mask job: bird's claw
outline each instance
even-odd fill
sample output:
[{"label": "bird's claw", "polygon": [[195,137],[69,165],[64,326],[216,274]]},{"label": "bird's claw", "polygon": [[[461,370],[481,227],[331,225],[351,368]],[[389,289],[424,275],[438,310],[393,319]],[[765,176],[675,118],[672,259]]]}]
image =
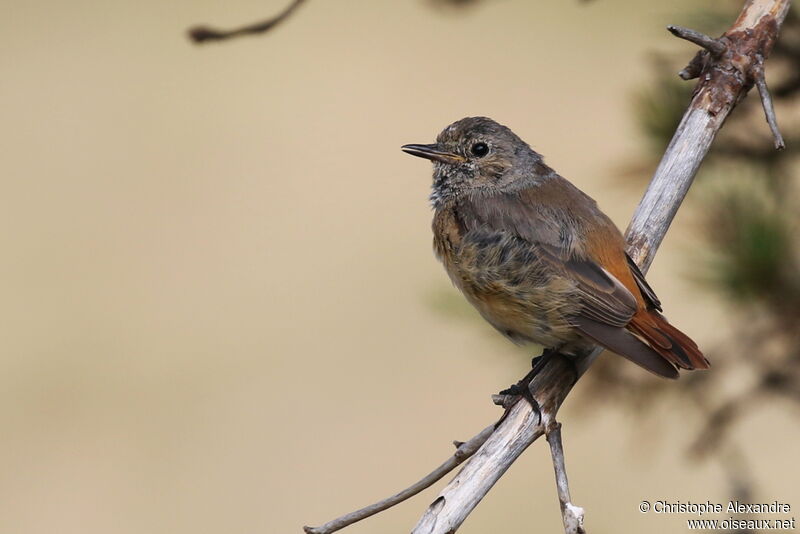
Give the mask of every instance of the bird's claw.
[{"label": "bird's claw", "polygon": [[550,349],[545,349],[541,355],[533,358],[531,363],[532,368],[524,378],[515,384],[508,388],[499,392],[500,395],[505,395],[522,397],[529,403],[541,423],[542,416],[541,408],[538,402],[534,397],[530,389],[530,384],[537,374],[543,369],[547,362],[557,351]]}]

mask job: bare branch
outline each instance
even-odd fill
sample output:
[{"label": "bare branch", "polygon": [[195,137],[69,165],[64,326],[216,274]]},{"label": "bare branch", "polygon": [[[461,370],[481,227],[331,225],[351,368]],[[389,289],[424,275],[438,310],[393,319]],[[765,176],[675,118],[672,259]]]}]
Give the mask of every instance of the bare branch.
[{"label": "bare branch", "polygon": [[[755,52],[766,58],[771,50],[789,7],[789,0],[748,0],[740,16],[724,37],[727,43],[726,52],[719,58],[710,57],[695,90],[693,98],[656,171],[635,213],[627,231],[628,251],[643,271],[647,271],[713,140],[728,115],[750,88],[747,73],[756,61]],[[426,511],[414,530],[415,534],[442,534],[455,531],[483,497],[523,451],[544,432],[542,426],[527,402],[517,402],[493,434]],[[554,420],[561,403],[573,386],[574,367],[561,356],[550,360],[531,383],[530,390],[542,409],[543,418]],[[576,359],[579,373],[587,369],[603,349],[597,349]]]},{"label": "bare branch", "polygon": [[[741,14],[728,32],[718,41],[674,26],[669,31],[707,48],[706,57],[693,62],[685,75],[699,78],[693,97],[634,215],[626,233],[628,252],[643,272],[647,271],[712,142],[728,115],[754,84],[753,66],[759,62],[756,56],[768,57],[789,7],[789,0],[747,0]],[[446,534],[455,532],[475,507],[524,450],[545,432],[545,421],[555,421],[558,410],[575,383],[576,367],[579,378],[603,350],[598,348],[570,360],[556,353],[530,382],[529,390],[541,408],[541,418],[533,412],[530,403],[523,401],[510,406],[497,426],[473,456],[426,510],[413,530],[413,534]],[[563,452],[557,432],[551,443],[561,502],[569,503],[563,463]],[[568,528],[583,515],[571,508]],[[495,401],[505,405],[511,399],[499,396]],[[559,479],[559,473],[563,474],[563,487]],[[306,530],[318,534],[326,531]]]},{"label": "bare branch", "polygon": [[694,92],[693,99],[667,149],[646,192],[635,213],[627,233],[631,256],[644,270],[650,265],[655,250],[660,244],[713,140],[730,112],[750,89],[751,71],[757,61],[756,54],[766,58],[774,45],[780,27],[788,10],[790,0],[748,0],[738,19],[722,38],[727,42],[727,52],[721,57],[707,61]]},{"label": "bare branch", "polygon": [[454,532],[496,482],[531,443],[544,434],[545,427],[542,421],[551,420],[575,382],[575,365],[568,358],[560,354],[555,354],[532,380],[529,388],[540,406],[543,418],[537,416],[527,401],[518,402],[509,408],[500,424],[473,458],[467,463],[428,508],[412,532],[416,534]]},{"label": "bare branch", "polygon": [[354,523],[383,511],[410,498],[435,483],[475,453],[494,431],[494,424],[487,427],[466,442],[454,442],[457,448],[454,454],[442,464],[422,479],[394,495],[373,504],[330,521],[318,527],[305,526],[304,531],[308,534],[330,534]]},{"label": "bare branch", "polygon": [[549,426],[546,438],[550,446],[555,473],[557,490],[562,514],[562,518],[565,530],[565,534],[586,534],[584,527],[584,509],[572,504],[566,471],[563,447],[561,437],[561,424],[554,421]]},{"label": "bare branch", "polygon": [[773,134],[775,147],[778,151],[785,148],[785,144],[777,124],[773,104],[766,82],[763,64],[763,57],[758,53],[757,60],[753,67],[753,72],[755,83],[759,93],[768,124]]},{"label": "bare branch", "polygon": [[725,53],[727,48],[725,44],[719,40],[710,37],[694,30],[674,25],[670,25],[666,27],[673,35],[691,42],[700,46],[716,56],[720,56]]},{"label": "bare branch", "polygon": [[305,0],[293,0],[282,12],[271,18],[261,22],[245,26],[231,30],[220,30],[202,25],[191,28],[187,32],[190,39],[194,42],[199,44],[214,40],[223,40],[244,35],[250,35],[263,33],[268,31],[287,19]]}]

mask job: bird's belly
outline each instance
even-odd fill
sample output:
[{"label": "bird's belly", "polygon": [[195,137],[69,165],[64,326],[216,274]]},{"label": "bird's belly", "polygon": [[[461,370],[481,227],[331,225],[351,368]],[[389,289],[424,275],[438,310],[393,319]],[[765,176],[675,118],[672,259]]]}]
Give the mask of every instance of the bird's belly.
[{"label": "bird's belly", "polygon": [[549,348],[559,347],[575,340],[579,337],[568,319],[577,315],[581,304],[573,281],[550,268],[532,251],[530,246],[522,244],[512,235],[501,232],[476,233],[465,239],[457,230],[455,222],[442,219],[450,212],[440,212],[434,222],[434,248],[454,284],[489,323],[516,343],[533,342]]},{"label": "bird's belly", "polygon": [[575,340],[579,337],[567,318],[577,311],[571,302],[572,286],[565,281],[551,280],[546,286],[534,287],[528,284],[524,287],[512,288],[501,282],[479,286],[462,279],[463,284],[457,284],[470,302],[489,323],[506,336],[516,343],[532,342],[547,347],[557,347]]}]

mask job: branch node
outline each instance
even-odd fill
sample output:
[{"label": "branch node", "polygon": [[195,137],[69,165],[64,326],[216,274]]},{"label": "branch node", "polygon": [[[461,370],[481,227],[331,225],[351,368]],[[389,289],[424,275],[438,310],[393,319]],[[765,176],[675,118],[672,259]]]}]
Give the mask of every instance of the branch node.
[{"label": "branch node", "polygon": [[688,63],[686,67],[678,73],[679,77],[686,81],[699,77],[702,73],[706,57],[707,59],[708,54],[704,49],[696,53],[692,60]]},{"label": "branch node", "polygon": [[519,397],[512,395],[493,394],[491,397],[492,401],[495,405],[503,407],[505,409],[509,409],[517,401]]},{"label": "branch node", "polygon": [[674,25],[670,25],[666,28],[675,36],[693,43],[707,50],[716,57],[723,55],[727,51],[727,47],[721,40],[712,38],[697,31]]}]

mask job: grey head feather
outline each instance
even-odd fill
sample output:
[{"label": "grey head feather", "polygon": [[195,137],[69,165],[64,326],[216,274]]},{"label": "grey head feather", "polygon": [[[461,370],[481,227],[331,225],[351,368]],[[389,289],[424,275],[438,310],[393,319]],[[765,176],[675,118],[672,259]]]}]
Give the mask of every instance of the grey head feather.
[{"label": "grey head feather", "polygon": [[[436,140],[439,150],[458,156],[458,161],[450,162],[435,161],[432,188],[430,203],[437,209],[456,201],[465,196],[491,196],[499,193],[510,192],[531,186],[554,175],[554,171],[543,164],[541,156],[507,127],[485,117],[468,117],[451,124],[440,133]],[[488,150],[485,154],[478,153],[474,148],[480,144],[485,144]]]}]

